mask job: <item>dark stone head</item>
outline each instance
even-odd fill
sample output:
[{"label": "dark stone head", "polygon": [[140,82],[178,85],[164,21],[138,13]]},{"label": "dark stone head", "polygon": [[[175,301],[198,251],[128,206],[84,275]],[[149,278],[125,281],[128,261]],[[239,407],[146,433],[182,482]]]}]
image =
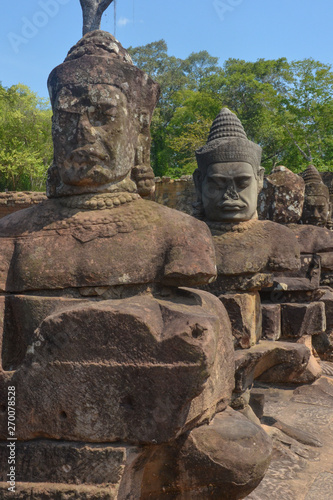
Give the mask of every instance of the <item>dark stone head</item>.
[{"label": "dark stone head", "polygon": [[198,167],[193,176],[196,187],[198,199],[196,206],[196,216],[212,221],[231,222],[235,223],[252,219],[256,214],[258,194],[262,188],[264,169],[260,166],[261,156],[261,147],[248,140],[239,118],[227,108],[223,108],[213,123],[206,145],[196,152]]},{"label": "dark stone head", "polygon": [[48,81],[48,85],[53,111],[53,125],[54,161],[49,170],[47,190],[49,197],[76,194],[112,191],[116,183],[129,179],[131,169],[135,166],[135,160],[138,156],[138,149],[145,147],[145,156],[149,155],[149,128],[152,115],[159,93],[158,86],[144,73],[133,65],[129,54],[111,34],[98,30],[87,34],[70,50],[65,61],[51,72]]},{"label": "dark stone head", "polygon": [[308,224],[320,226],[326,226],[330,213],[330,203],[329,190],[322,181],[321,177],[317,169],[312,165],[309,166],[301,175],[305,182],[305,197],[302,216],[302,221],[304,224]]}]

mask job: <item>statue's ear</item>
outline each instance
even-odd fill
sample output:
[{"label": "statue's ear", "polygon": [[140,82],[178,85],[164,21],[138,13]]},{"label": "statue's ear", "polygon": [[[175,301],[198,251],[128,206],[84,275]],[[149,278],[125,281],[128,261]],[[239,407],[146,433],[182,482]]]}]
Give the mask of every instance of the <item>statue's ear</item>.
[{"label": "statue's ear", "polygon": [[265,168],[263,167],[259,167],[258,180],[258,193],[262,190],[263,186],[264,176],[265,172]]},{"label": "statue's ear", "polygon": [[202,179],[202,174],[198,168],[194,171],[193,176],[193,178],[197,196],[197,200],[200,201],[202,200],[202,183],[203,177]]}]

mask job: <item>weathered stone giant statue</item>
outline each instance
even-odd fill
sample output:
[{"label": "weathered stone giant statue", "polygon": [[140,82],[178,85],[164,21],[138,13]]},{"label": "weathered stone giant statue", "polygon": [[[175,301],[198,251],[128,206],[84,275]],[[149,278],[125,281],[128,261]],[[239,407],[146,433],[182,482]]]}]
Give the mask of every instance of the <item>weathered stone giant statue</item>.
[{"label": "weathered stone giant statue", "polygon": [[[276,274],[297,271],[300,267],[300,250],[296,239],[292,231],[286,227],[268,220],[260,221],[257,216],[257,198],[263,182],[263,169],[260,165],[262,148],[248,140],[240,120],[231,112],[224,107],[214,121],[206,145],[196,152],[198,168],[194,174],[198,200],[194,207],[196,216],[204,220],[210,228],[212,233],[216,252],[218,277],[216,281],[204,287],[218,296],[225,306],[231,320],[236,352],[236,383],[233,406],[251,412],[246,403],[248,391],[255,377],[263,381],[273,381],[277,383],[290,383],[302,380],[310,358],[310,350],[304,345],[262,341],[262,321],[261,302],[259,291],[267,289],[274,293],[273,285],[276,279]],[[319,372],[305,376],[314,380]]]},{"label": "weathered stone giant statue", "polygon": [[[207,144],[196,152],[198,167],[194,174],[198,198],[198,202],[195,206],[195,215],[206,222],[212,231],[217,255],[218,276],[223,276],[224,283],[229,277],[233,277],[235,289],[239,286],[259,288],[263,273],[267,274],[274,270],[297,268],[299,255],[297,243],[290,231],[270,221],[258,221],[257,212],[257,202],[258,194],[262,186],[264,169],[260,166],[261,148],[247,139],[245,132],[238,118],[225,107],[213,122]],[[214,285],[220,287],[219,278]]]},{"label": "weathered stone giant statue", "polygon": [[[229,318],[221,302],[208,292],[181,287],[204,286],[214,279],[216,272],[214,250],[209,230],[205,224],[188,216],[140,198],[133,177],[133,168],[149,168],[149,125],[158,94],[158,86],[132,63],[128,54],[109,33],[95,31],[88,34],[71,49],[64,63],[53,70],[48,81],[53,111],[54,161],[48,176],[48,200],[35,207],[13,214],[0,220],[0,338],[1,354],[0,387],[0,461],[7,464],[7,386],[16,388],[17,481],[16,498],[54,498],[61,495],[77,498],[145,499],[152,498],[221,498],[221,490],[228,499],[244,498],[260,481],[269,463],[271,449],[270,441],[261,428],[228,407],[234,383],[234,356]],[[5,476],[1,476],[1,496],[9,499]]]},{"label": "weathered stone giant statue", "polygon": [[258,290],[272,283],[272,271],[298,268],[299,264],[299,251],[296,239],[290,231],[282,226],[269,221],[259,221],[257,215],[257,202],[258,194],[262,186],[264,169],[260,166],[261,156],[261,147],[248,140],[240,120],[228,108],[223,108],[214,121],[206,145],[196,152],[198,168],[193,175],[197,191],[198,201],[195,205],[195,215],[206,222],[212,232],[216,252],[218,276],[216,281],[209,286],[209,290],[218,295],[228,292],[226,299],[230,304],[230,293],[248,292],[242,298],[252,310],[251,319],[252,327],[241,329],[236,340],[236,346],[249,347],[259,339],[261,331],[261,324],[259,315],[260,305]]},{"label": "weathered stone giant statue", "polygon": [[302,216],[302,222],[305,224],[309,224],[324,227],[327,225],[329,214],[330,216],[330,206],[329,189],[324,184],[318,171],[313,165],[309,165],[307,169],[301,174],[305,182],[305,198]]}]

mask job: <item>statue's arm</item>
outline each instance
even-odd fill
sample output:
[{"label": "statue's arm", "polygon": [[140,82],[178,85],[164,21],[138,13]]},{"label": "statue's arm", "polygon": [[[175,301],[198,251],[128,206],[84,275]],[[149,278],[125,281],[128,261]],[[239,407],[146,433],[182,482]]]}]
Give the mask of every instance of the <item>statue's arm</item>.
[{"label": "statue's arm", "polygon": [[12,240],[3,238],[0,238],[0,293],[6,292],[8,283],[8,276],[11,264],[13,259],[14,249],[14,244]]},{"label": "statue's arm", "polygon": [[164,272],[163,283],[170,286],[183,286],[196,287],[208,284],[216,279],[216,263],[215,250],[212,237],[209,229],[205,223],[188,216],[182,214],[181,218],[182,222],[174,233],[167,256],[164,268]]}]

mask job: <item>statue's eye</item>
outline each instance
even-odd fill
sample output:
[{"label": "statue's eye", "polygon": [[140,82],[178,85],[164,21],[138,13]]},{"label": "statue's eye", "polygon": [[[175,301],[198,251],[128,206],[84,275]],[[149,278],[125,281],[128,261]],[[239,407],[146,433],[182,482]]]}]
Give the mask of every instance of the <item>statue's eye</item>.
[{"label": "statue's eye", "polygon": [[223,189],[226,187],[227,182],[225,178],[224,177],[216,176],[211,176],[213,177],[209,177],[209,181],[210,185],[213,185],[218,188]]},{"label": "statue's eye", "polygon": [[101,126],[105,125],[111,121],[116,117],[117,113],[117,107],[108,103],[109,104],[104,104],[100,103],[97,105],[88,107],[88,114],[90,123],[94,126]]},{"label": "statue's eye", "polygon": [[242,190],[246,188],[250,185],[252,178],[250,177],[237,177],[239,178],[235,178],[235,184],[237,188],[238,189]]},{"label": "statue's eye", "polygon": [[77,113],[79,109],[80,105],[79,99],[76,98],[72,96],[66,95],[60,95],[57,100],[55,105],[55,109],[59,112],[73,113]]}]

